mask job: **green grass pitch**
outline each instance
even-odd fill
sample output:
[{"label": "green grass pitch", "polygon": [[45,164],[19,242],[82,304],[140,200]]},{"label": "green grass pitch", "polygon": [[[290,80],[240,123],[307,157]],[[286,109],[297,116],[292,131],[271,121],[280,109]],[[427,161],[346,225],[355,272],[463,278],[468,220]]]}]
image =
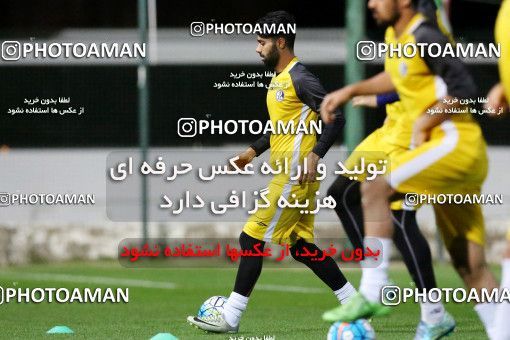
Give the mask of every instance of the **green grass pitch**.
[{"label": "green grass pitch", "polygon": [[[235,276],[235,268],[183,269],[127,269],[114,262],[78,262],[48,265],[44,264],[5,268],[0,270],[0,286],[5,287],[90,287],[130,287],[128,304],[60,304],[56,303],[26,304],[11,303],[0,305],[0,339],[42,339],[71,337],[67,335],[46,335],[46,331],[56,325],[66,325],[75,331],[73,338],[96,339],[147,339],[161,332],[169,332],[181,339],[230,339],[231,336],[205,333],[188,325],[185,320],[187,315],[194,315],[204,300],[212,295],[228,295],[232,289]],[[273,336],[277,339],[325,339],[329,326],[319,318],[322,312],[336,305],[336,299],[327,287],[307,269],[265,268],[259,280],[260,289],[254,288],[248,308],[243,317],[237,338]],[[396,306],[389,316],[373,320],[372,324],[379,339],[412,339],[419,319],[419,306],[412,304]],[[450,304],[446,306],[457,322],[457,330],[449,339],[486,339],[482,326],[470,304]],[[462,283],[449,264],[436,265],[436,274],[440,287],[461,287]],[[392,265],[391,278],[397,284],[408,287],[412,286],[410,278],[403,265]],[[176,287],[156,288],[142,287],[144,284],[130,286],[125,284],[125,280],[174,283]],[[357,286],[361,273],[357,268],[344,271],[349,280]],[[107,283],[100,283],[102,279],[111,281]],[[56,278],[65,277],[65,282]],[[287,286],[294,287],[286,291]]]}]

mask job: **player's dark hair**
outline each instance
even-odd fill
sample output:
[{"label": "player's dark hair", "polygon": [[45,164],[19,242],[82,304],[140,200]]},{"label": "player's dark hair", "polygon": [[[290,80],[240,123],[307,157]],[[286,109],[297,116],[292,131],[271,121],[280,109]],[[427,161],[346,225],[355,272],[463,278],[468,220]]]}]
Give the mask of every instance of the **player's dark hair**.
[{"label": "player's dark hair", "polygon": [[267,34],[264,32],[259,35],[263,38],[277,38],[282,37],[285,39],[286,43],[290,50],[294,49],[295,35],[296,34],[286,28],[290,25],[295,25],[296,23],[294,16],[289,13],[285,11],[276,11],[268,13],[259,19],[255,22],[264,28],[264,24],[269,25],[273,25],[277,26],[284,25],[287,34],[278,34],[276,31],[275,34]]},{"label": "player's dark hair", "polygon": [[[412,7],[415,9],[417,9],[419,6],[420,1],[423,1],[421,0],[412,0],[411,3]],[[429,0],[432,2],[434,2],[434,0]]]}]

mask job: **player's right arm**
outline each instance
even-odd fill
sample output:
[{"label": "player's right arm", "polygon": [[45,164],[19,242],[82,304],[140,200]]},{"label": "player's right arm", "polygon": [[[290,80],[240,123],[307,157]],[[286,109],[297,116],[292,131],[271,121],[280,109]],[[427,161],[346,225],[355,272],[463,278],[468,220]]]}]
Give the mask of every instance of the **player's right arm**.
[{"label": "player's right arm", "polygon": [[323,121],[328,124],[334,121],[334,112],[339,107],[345,104],[355,96],[374,94],[380,94],[390,92],[394,92],[395,88],[388,73],[384,72],[384,71],[370,78],[351,85],[346,86],[327,95],[322,102],[320,113]]},{"label": "player's right arm", "polygon": [[238,159],[234,162],[238,168],[243,169],[244,169],[247,164],[251,163],[252,159],[256,157],[256,153],[254,149],[250,147],[243,152],[238,155]]}]

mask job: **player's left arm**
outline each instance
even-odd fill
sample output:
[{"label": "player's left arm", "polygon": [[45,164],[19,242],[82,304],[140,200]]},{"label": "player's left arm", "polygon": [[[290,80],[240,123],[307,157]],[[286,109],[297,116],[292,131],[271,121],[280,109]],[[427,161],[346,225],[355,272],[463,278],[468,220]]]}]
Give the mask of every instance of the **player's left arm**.
[{"label": "player's left arm", "polygon": [[369,95],[365,95],[355,96],[352,100],[352,105],[355,107],[366,107],[373,108],[382,107],[386,105],[386,104],[390,104],[400,100],[400,98],[397,92],[389,92],[387,93],[383,93],[375,95],[376,94]]},{"label": "player's left arm", "polygon": [[[243,169],[250,163],[251,163],[254,158],[257,157],[268,149],[270,148],[270,141],[271,133],[269,132],[262,136],[254,142],[244,151],[237,155],[237,160],[234,162],[238,168]],[[230,164],[228,168],[233,168]]]},{"label": "player's left arm", "polygon": [[[307,163],[308,174],[304,174],[300,179],[299,183],[308,182],[314,182],[316,178],[316,172],[319,159],[324,157],[325,155],[337,139],[345,123],[345,118],[340,109],[335,110],[335,118],[332,124],[322,124],[322,133],[314,148],[307,156],[305,160]],[[313,111],[320,115],[320,108],[323,100],[327,93],[317,77],[305,70],[306,71],[293,75],[292,81],[298,98]]]},{"label": "player's left arm", "polygon": [[[416,147],[429,139],[431,129],[450,118],[450,113],[445,113],[446,109],[461,107],[460,99],[468,99],[476,97],[477,91],[475,83],[465,64],[458,58],[449,55],[439,58],[434,58],[427,54],[422,57],[432,73],[441,78],[446,85],[446,91],[438,96],[438,100],[428,108],[436,112],[442,112],[432,115],[425,112],[415,121],[413,136],[413,142]],[[417,29],[415,33],[416,42],[430,44],[435,43],[440,45],[444,49],[449,42],[448,38],[436,28],[430,25],[424,24]],[[454,98],[459,99],[452,104]]]}]

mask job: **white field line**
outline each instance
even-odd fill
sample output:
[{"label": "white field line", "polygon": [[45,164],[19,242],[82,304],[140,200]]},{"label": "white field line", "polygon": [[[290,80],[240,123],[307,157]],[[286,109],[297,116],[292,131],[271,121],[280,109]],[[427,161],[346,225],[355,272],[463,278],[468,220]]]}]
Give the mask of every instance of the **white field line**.
[{"label": "white field line", "polygon": [[96,284],[103,285],[130,286],[129,287],[153,288],[162,289],[176,289],[176,284],[169,282],[165,282],[142,280],[117,278],[96,276],[88,276],[64,274],[38,273],[36,274],[28,273],[9,273],[9,276],[20,279],[39,281],[71,282],[78,283]]},{"label": "white field line", "polygon": [[[4,273],[0,276],[7,276],[20,279],[39,281],[67,282],[122,286],[147,288],[164,289],[176,289],[177,287],[176,283],[167,282],[143,280],[117,278],[96,276],[89,276],[65,274],[39,273]],[[255,286],[256,290],[266,291],[283,292],[314,294],[321,294],[326,292],[326,289],[306,287],[268,284],[259,284]]]}]

